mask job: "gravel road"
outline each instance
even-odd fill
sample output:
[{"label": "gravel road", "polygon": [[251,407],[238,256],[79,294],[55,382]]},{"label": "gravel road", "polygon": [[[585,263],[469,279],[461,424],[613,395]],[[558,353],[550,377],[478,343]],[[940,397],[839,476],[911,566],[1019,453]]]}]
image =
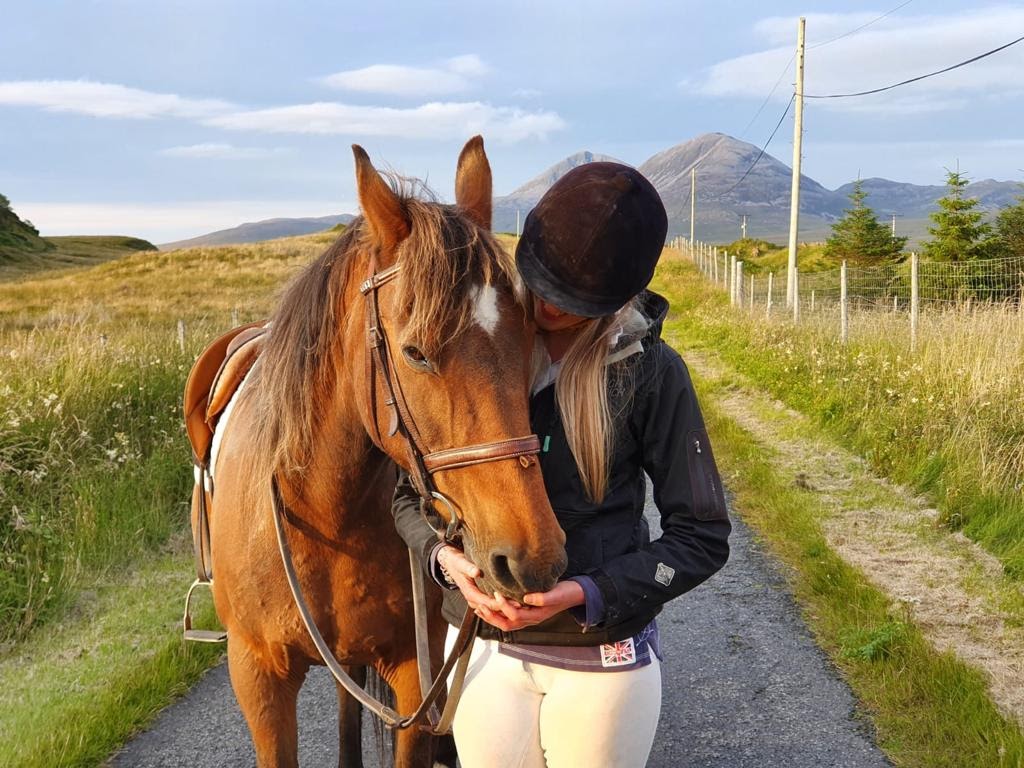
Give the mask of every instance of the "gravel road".
[{"label": "gravel road", "polygon": [[[857,712],[854,697],[811,638],[778,570],[741,521],[735,521],[729,565],[702,587],[666,606],[658,621],[666,657],[663,666],[664,699],[658,732],[649,763],[650,768],[811,768],[884,768],[890,764],[875,744],[868,721]],[[193,768],[226,768],[253,766],[254,756],[247,730],[233,697],[224,664],[213,669],[188,695],[162,713],[151,729],[135,738],[108,763],[114,768],[162,768],[181,765]],[[336,766],[337,745],[335,688],[325,668],[313,669],[299,697],[301,766]],[[364,738],[368,766],[376,766],[374,741],[367,733]]]}]

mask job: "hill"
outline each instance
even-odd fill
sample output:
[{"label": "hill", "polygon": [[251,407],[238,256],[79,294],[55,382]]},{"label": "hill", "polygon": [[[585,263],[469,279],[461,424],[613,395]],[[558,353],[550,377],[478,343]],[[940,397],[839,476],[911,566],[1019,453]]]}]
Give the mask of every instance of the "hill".
[{"label": "hill", "polygon": [[277,238],[311,234],[328,229],[339,224],[349,224],[355,217],[350,214],[341,214],[321,217],[293,218],[275,218],[245,223],[233,228],[225,229],[188,239],[161,244],[160,250],[173,250],[185,248],[260,242]]},{"label": "hill", "polygon": [[38,231],[29,223],[21,220],[18,216],[10,207],[9,199],[0,194],[0,267],[8,265],[16,265],[30,258],[34,255],[53,250],[53,246],[40,237]]},{"label": "hill", "polygon": [[23,221],[11,210],[6,197],[0,194],[0,280],[22,277],[34,273],[50,270],[93,265],[141,251],[155,251],[157,247],[143,239],[126,236],[87,236],[41,237],[31,223]]}]

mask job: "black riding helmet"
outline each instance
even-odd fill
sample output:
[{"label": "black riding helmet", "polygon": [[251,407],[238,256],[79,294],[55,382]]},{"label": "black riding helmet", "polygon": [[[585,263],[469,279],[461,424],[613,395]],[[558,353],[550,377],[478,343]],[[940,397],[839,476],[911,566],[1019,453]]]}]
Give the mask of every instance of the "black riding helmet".
[{"label": "black riding helmet", "polygon": [[635,169],[618,163],[592,162],[578,167],[565,174],[547,191],[526,218],[522,235],[516,250],[517,267],[529,288],[544,301],[572,314],[588,317],[604,316],[616,312],[649,284],[664,245],[667,229],[667,215],[663,204],[653,185]]}]

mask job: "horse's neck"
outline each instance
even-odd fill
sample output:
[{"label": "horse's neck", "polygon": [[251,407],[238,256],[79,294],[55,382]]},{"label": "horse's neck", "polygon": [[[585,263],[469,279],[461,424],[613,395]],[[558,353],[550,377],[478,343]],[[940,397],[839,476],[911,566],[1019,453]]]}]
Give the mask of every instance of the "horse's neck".
[{"label": "horse's neck", "polygon": [[333,352],[335,377],[330,396],[323,405],[311,446],[312,463],[304,476],[302,494],[313,508],[327,511],[336,518],[330,523],[342,525],[376,511],[381,494],[390,494],[394,477],[391,460],[375,448],[366,430],[360,408],[365,400],[365,301],[358,289],[368,267],[368,259],[356,258],[350,268],[340,314],[341,332]]}]

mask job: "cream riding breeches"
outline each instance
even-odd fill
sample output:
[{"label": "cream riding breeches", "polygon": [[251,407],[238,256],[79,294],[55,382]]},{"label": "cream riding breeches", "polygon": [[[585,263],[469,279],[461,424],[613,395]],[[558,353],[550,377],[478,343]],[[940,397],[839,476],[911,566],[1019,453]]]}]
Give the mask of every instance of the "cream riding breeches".
[{"label": "cream riding breeches", "polygon": [[[499,654],[497,640],[475,640],[463,693],[452,726],[462,768],[642,768],[646,763],[656,731],[661,702],[661,666],[652,652],[650,665],[623,671],[599,672],[568,670],[527,662]],[[446,654],[450,649],[458,631],[449,627]]]}]

